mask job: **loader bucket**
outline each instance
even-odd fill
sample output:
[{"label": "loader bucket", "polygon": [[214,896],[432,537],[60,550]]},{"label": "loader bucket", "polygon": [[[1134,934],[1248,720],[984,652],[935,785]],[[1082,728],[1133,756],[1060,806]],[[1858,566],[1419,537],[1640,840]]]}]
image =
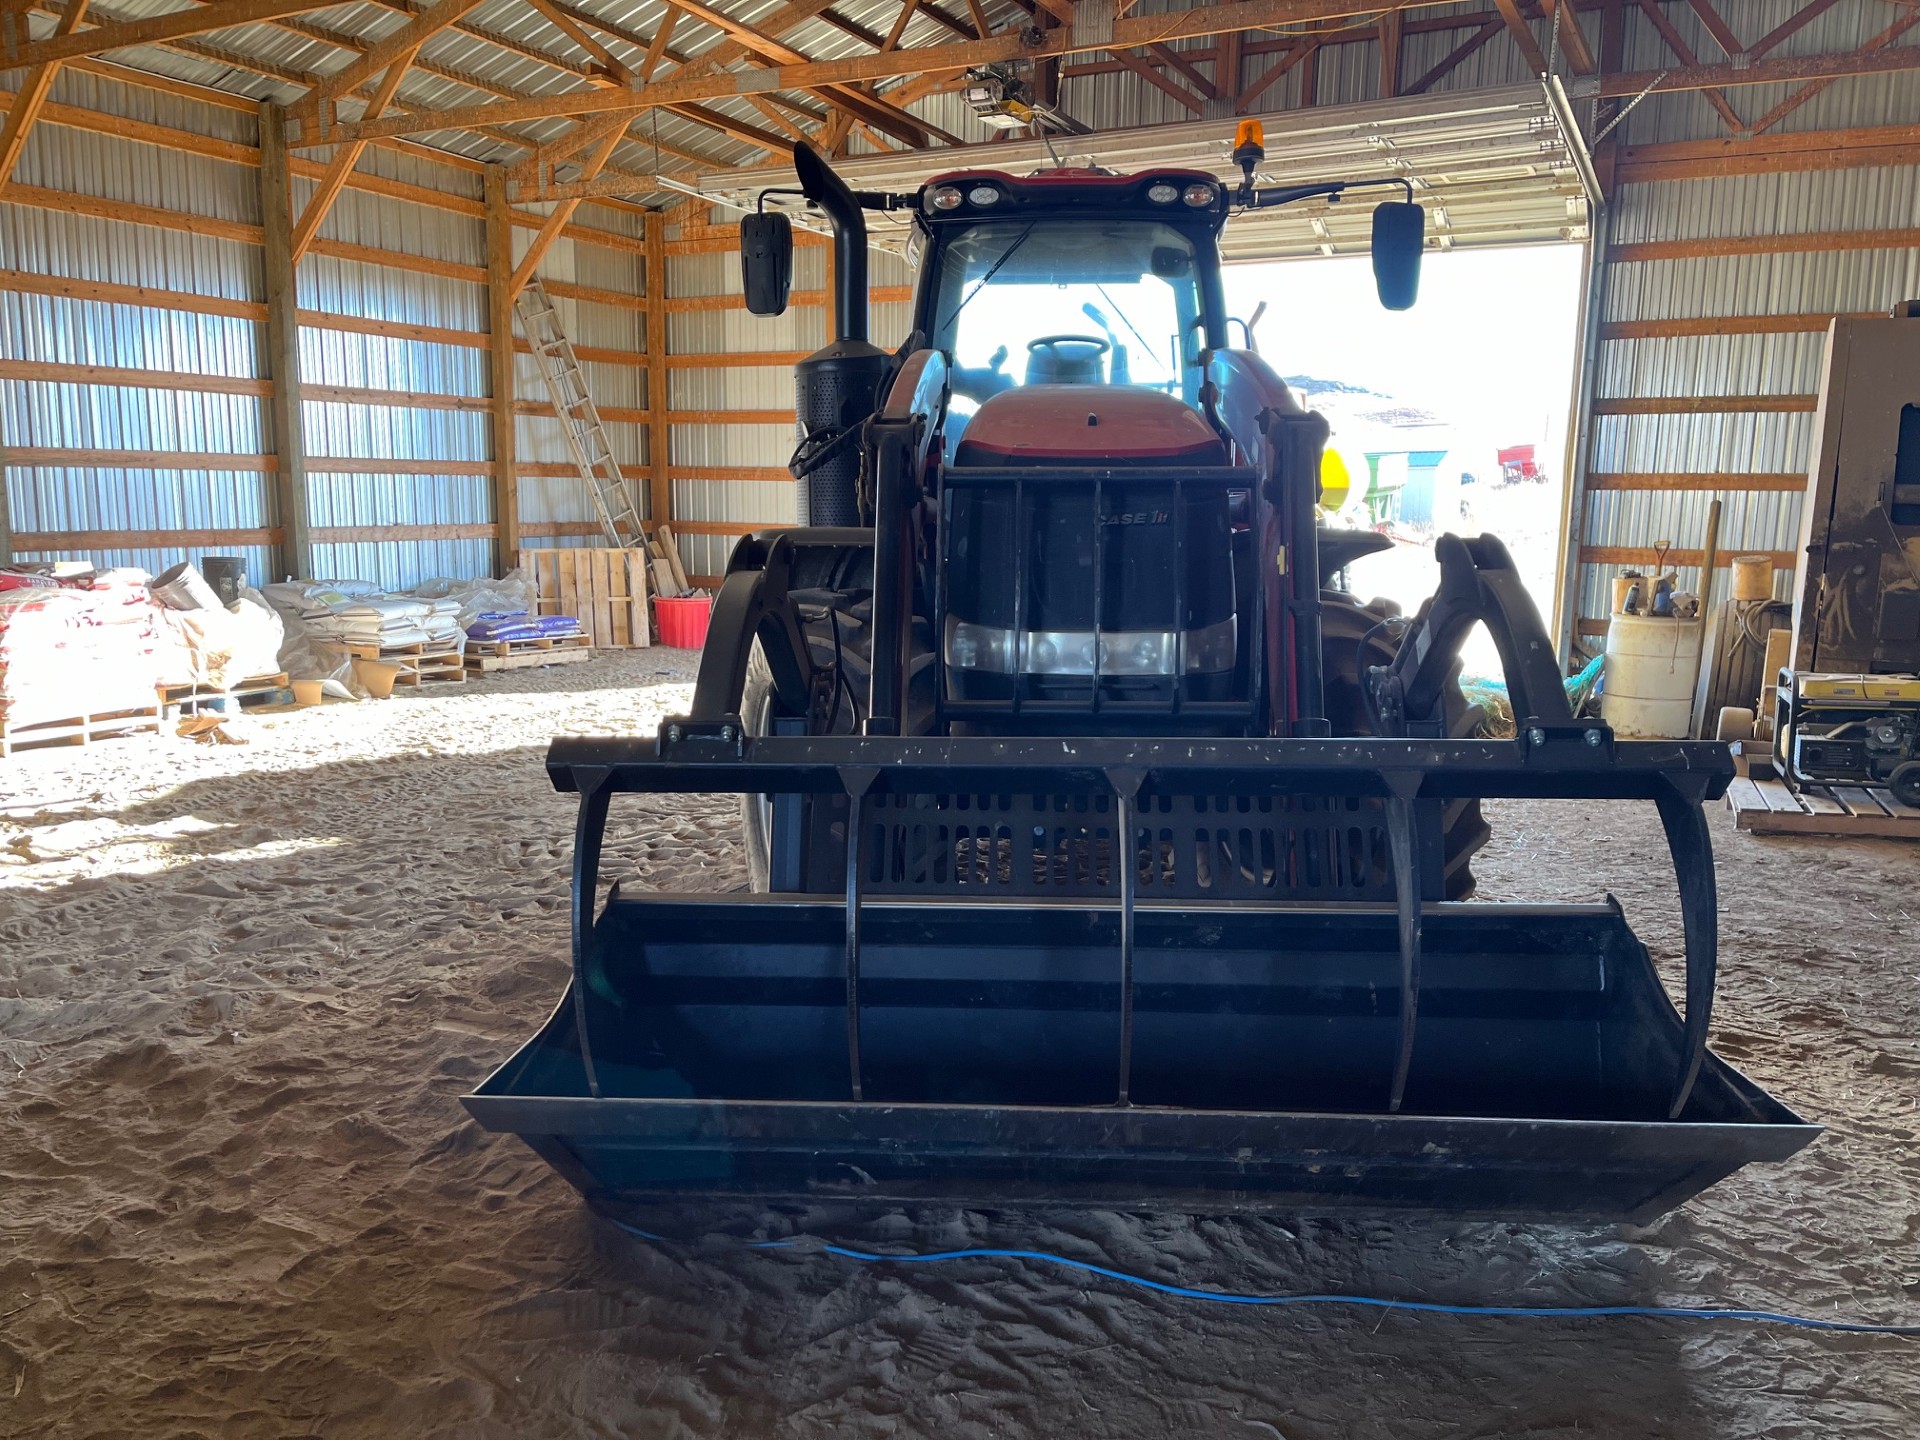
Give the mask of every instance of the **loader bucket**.
[{"label": "loader bucket", "polygon": [[[1513,741],[1212,741],[840,740],[706,736],[683,744],[559,740],[548,762],[557,784],[582,794],[574,985],[544,1029],[465,1102],[486,1127],[520,1134],[596,1204],[713,1194],[967,1204],[1074,1203],[1187,1210],[1412,1207],[1456,1214],[1645,1221],[1752,1161],[1784,1159],[1818,1132],[1704,1048],[1713,967],[1712,874],[1700,799],[1725,784],[1723,748],[1659,742],[1608,748]],[[1681,882],[1688,945],[1687,1018],[1681,1017],[1617,904],[1546,906],[1422,901],[1417,808],[1456,795],[1645,796],[1660,806]],[[599,834],[615,792],[733,790],[806,794],[858,814],[844,895],[627,896],[618,891],[594,914]],[[1220,793],[1233,824],[1212,824],[1213,874],[1232,864],[1263,897],[1180,893],[1190,837],[1156,821],[1194,793]],[[999,823],[1018,795],[1075,797],[1080,884],[1062,884],[1054,830]],[[947,859],[901,885],[902,815],[917,815],[916,843]],[[1311,887],[1303,865],[1314,836],[1321,865]]]}]

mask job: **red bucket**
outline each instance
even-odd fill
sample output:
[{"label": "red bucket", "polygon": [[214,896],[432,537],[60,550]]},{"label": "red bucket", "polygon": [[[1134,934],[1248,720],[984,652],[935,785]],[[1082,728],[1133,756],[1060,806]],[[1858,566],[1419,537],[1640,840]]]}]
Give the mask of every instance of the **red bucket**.
[{"label": "red bucket", "polygon": [[668,647],[700,650],[704,645],[708,630],[712,600],[707,596],[676,598],[656,597],[654,602],[660,643]]}]

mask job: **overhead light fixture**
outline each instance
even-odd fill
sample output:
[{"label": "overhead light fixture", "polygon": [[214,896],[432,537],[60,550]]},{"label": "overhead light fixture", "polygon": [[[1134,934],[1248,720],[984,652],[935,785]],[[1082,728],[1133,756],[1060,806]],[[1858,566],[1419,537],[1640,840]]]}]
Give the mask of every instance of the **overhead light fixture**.
[{"label": "overhead light fixture", "polygon": [[976,118],[992,128],[1004,130],[1029,130],[1043,138],[1049,131],[1067,134],[1089,134],[1088,128],[1034,96],[1031,60],[996,62],[967,71],[963,95]]}]

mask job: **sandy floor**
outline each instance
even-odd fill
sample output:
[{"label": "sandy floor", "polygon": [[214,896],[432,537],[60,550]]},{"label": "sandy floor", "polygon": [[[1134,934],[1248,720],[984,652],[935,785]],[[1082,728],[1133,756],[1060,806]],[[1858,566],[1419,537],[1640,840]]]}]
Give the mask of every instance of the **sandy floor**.
[{"label": "sandy floor", "polygon": [[[981,1261],[907,1271],[717,1242],[658,1250],[601,1224],[517,1141],[486,1136],[465,1120],[457,1096],[529,1035],[563,990],[570,805],[547,789],[538,759],[551,732],[645,728],[685,700],[686,657],[658,653],[248,723],[245,748],[124,742],[0,762],[0,1435],[28,1437],[1075,1436],[1914,1436],[1920,1433],[1920,1344],[1665,1320],[1520,1321],[1208,1307],[1018,1264]],[[1455,1301],[1710,1303],[1899,1319],[1920,1316],[1920,927],[1912,912],[1920,854],[1888,844],[1792,844],[1737,835],[1717,815],[1728,951],[1715,1046],[1830,1131],[1791,1164],[1747,1172],[1643,1232],[1427,1222],[1146,1219],[1116,1214],[676,1214],[676,1234],[794,1233],[923,1249],[966,1243],[1042,1247],[1189,1284],[1246,1290],[1346,1290]],[[1672,951],[1678,922],[1641,857],[1650,818],[1626,808],[1501,807],[1482,890],[1500,898],[1623,898],[1650,944]],[[726,888],[739,880],[729,802],[659,803],[620,839],[620,867],[685,887]]]}]

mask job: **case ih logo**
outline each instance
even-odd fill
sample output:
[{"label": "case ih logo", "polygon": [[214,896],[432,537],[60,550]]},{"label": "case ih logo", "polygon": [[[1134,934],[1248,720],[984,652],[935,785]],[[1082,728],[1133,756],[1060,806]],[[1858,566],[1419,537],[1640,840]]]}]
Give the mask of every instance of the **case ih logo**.
[{"label": "case ih logo", "polygon": [[1102,524],[1118,526],[1161,525],[1168,523],[1170,517],[1169,512],[1162,510],[1153,510],[1112,514],[1102,517]]}]

